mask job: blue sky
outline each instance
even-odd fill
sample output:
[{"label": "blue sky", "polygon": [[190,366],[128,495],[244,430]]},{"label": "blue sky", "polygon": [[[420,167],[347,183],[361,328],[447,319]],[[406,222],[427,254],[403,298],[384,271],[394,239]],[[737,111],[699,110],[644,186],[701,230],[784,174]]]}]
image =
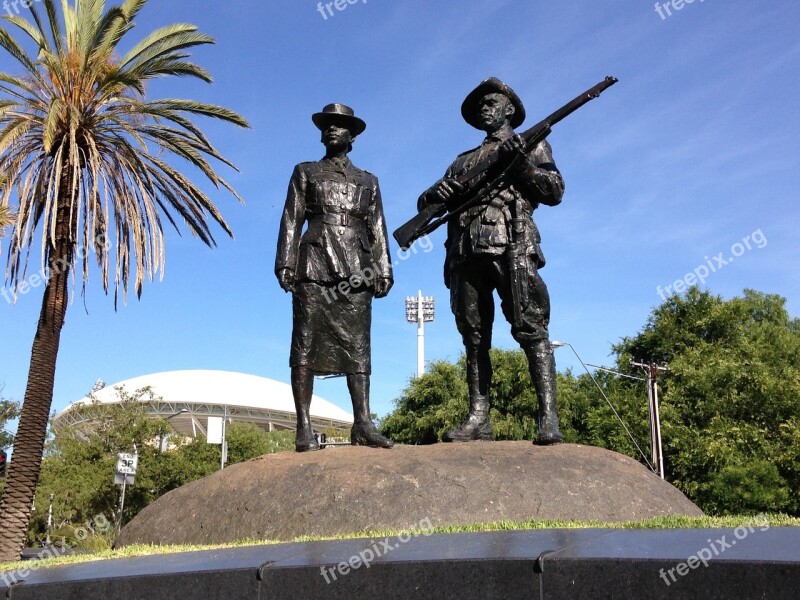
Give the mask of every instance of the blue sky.
[{"label": "blue sky", "polygon": [[[215,77],[214,85],[174,80],[154,83],[151,96],[189,97],[228,106],[247,116],[254,129],[243,131],[211,122],[203,123],[213,141],[241,172],[223,172],[247,201],[244,207],[220,192],[212,194],[237,235],[233,242],[219,232],[217,249],[210,250],[189,235],[168,234],[165,279],[146,285],[141,302],[132,297],[116,313],[93,272],[84,300],[77,289],[62,335],[53,407],[58,410],[87,393],[99,377],[110,383],[153,372],[178,369],[225,369],[287,381],[292,305],[272,275],[278,224],[293,164],[322,157],[323,148],[309,116],[331,101],[349,104],[369,124],[350,155],[355,164],[379,176],[390,231],[412,216],[417,196],[441,176],[455,155],[480,143],[483,136],[460,119],[461,99],[484,78],[496,75],[514,88],[526,105],[529,126],[608,74],[621,82],[555,128],[549,140],[567,185],[563,204],[535,212],[548,262],[542,272],[552,298],[551,338],[571,342],[586,362],[609,363],[610,345],[640,330],[665,287],[710,263],[704,287],[729,299],[747,287],[785,296],[792,315],[800,315],[797,224],[800,157],[797,74],[800,66],[800,5],[790,1],[697,0],[660,17],[651,0],[618,0],[614,2],[518,0],[442,2],[359,0],[324,18],[313,0],[225,1],[152,0],[138,18],[129,45],[157,26],[190,21],[219,41],[194,55]],[[404,318],[404,298],[421,290],[437,299],[437,320],[426,328],[427,358],[455,360],[462,350],[441,276],[444,231],[432,234],[432,249],[402,260],[392,239],[396,284],[388,298],[374,302],[372,410],[387,414],[416,367],[416,331]],[[0,379],[6,398],[23,398],[30,350],[41,301],[41,288],[20,296],[14,307],[0,297]],[[346,409],[350,402],[342,380],[319,381],[314,391]],[[495,325],[494,346],[515,348],[506,323],[500,318]],[[572,354],[562,349],[556,357],[560,369],[576,365]],[[3,55],[0,70],[19,70]]]}]

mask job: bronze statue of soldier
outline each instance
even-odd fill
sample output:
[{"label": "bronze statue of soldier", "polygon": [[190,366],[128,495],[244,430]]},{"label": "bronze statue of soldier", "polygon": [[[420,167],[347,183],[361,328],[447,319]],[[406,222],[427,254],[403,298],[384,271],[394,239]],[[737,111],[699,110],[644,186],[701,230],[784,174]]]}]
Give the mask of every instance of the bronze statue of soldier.
[{"label": "bronze statue of soldier", "polygon": [[469,415],[461,425],[445,433],[443,440],[454,442],[492,439],[489,396],[492,374],[490,355],[492,328],[495,310],[493,292],[498,291],[503,314],[512,326],[511,333],[527,356],[530,374],[538,398],[538,433],[534,443],[545,445],[563,442],[563,437],[558,428],[555,363],[549,340],[550,301],[547,288],[538,271],[546,264],[540,245],[540,235],[531,214],[539,205],[555,206],[561,202],[565,184],[553,160],[550,144],[543,139],[526,153],[522,139],[513,130],[525,121],[524,104],[511,88],[496,78],[490,78],[478,85],[465,99],[460,110],[467,124],[487,133],[480,147],[460,154],[448,169],[444,177],[419,197],[418,211],[430,205],[443,205],[452,211],[458,208],[452,205],[464,187],[455,178],[497,151],[505,164],[513,165],[500,184],[490,188],[477,203],[449,220],[446,245],[445,284],[451,291],[451,305],[466,351],[469,398]]},{"label": "bronze statue of soldier", "polygon": [[350,106],[331,104],[312,116],[313,123],[319,128],[326,153],[321,161],[300,163],[294,168],[281,221],[275,268],[280,287],[293,294],[293,329],[290,357],[291,381],[297,416],[296,450],[300,452],[320,449],[309,420],[314,375],[345,374],[353,405],[354,423],[351,432],[351,444],[390,448],[394,442],[380,435],[370,418],[369,393],[371,366],[371,299],[385,297],[394,283],[380,190],[377,177],[354,166],[348,158],[353,142],[366,128],[365,122],[356,116]]}]

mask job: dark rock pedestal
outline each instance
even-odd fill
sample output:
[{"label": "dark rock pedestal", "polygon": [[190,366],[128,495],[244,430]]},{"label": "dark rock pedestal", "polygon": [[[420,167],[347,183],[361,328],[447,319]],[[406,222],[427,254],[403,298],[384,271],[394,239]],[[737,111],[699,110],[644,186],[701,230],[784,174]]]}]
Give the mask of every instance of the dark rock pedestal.
[{"label": "dark rock pedestal", "polygon": [[626,456],[599,448],[567,444],[539,448],[528,442],[478,442],[427,446],[397,446],[390,450],[343,446],[310,453],[284,453],[269,455],[236,465],[168,493],[140,513],[122,532],[116,545],[143,544],[208,544],[250,539],[290,540],[304,535],[323,536],[371,531],[483,523],[506,520],[546,519],[616,521],[637,520],[662,515],[702,515],[701,511],[674,487],[651,473],[642,465]]}]

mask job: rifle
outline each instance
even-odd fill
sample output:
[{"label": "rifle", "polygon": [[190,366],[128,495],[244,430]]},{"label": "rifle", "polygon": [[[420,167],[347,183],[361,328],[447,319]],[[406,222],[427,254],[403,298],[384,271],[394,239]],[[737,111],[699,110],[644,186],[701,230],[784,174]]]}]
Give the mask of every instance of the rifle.
[{"label": "rifle", "polygon": [[[463,187],[457,196],[450,200],[450,204],[457,206],[445,215],[447,208],[443,203],[431,203],[421,209],[418,214],[393,232],[393,236],[403,250],[407,250],[416,239],[430,233],[449,220],[481,202],[492,191],[504,183],[505,176],[520,160],[519,154],[510,163],[503,165],[498,149],[481,161],[453,178]],[[523,141],[523,152],[527,153],[548,136],[553,126],[599,95],[609,87],[618,82],[617,78],[609,76],[602,81],[580,95],[532,127],[520,134]]]}]

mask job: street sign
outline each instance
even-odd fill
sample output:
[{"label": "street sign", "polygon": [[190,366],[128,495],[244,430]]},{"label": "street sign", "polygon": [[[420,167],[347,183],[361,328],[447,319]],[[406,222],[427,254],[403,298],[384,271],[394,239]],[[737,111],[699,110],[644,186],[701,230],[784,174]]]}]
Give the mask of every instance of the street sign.
[{"label": "street sign", "polygon": [[114,483],[117,485],[123,485],[130,486],[134,485],[135,479],[134,475],[115,473],[115,479]]},{"label": "street sign", "polygon": [[208,417],[207,422],[207,443],[212,444],[221,444],[223,439],[223,417]]},{"label": "street sign", "polygon": [[116,468],[116,473],[120,475],[135,475],[136,473],[138,462],[138,454],[119,453]]}]

